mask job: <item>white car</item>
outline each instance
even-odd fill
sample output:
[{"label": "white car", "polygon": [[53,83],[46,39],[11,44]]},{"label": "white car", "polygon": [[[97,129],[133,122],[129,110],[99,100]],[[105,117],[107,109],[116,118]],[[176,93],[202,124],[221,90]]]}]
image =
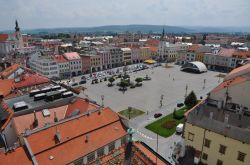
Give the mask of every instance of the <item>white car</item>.
[{"label": "white car", "polygon": [[176,128],[176,132],[178,133],[182,133],[183,132],[184,124],[181,123],[177,125]]}]

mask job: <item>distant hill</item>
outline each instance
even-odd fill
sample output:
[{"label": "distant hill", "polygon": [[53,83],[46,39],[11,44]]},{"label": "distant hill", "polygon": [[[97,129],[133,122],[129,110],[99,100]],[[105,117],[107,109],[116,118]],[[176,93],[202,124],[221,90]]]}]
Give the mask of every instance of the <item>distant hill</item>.
[{"label": "distant hill", "polygon": [[[150,33],[148,32],[157,33],[161,33],[163,28],[164,28],[166,33],[190,33],[205,32],[210,33],[208,32],[216,33],[214,32],[223,33],[246,32],[250,33],[250,28],[246,27],[238,28],[240,27],[214,27],[188,26],[172,26],[152,25],[106,25],[108,26],[88,27],[83,27],[53,28],[32,29],[28,30],[22,30],[23,33],[38,34],[60,33],[122,33],[127,31],[130,32],[136,32],[140,31],[142,33]],[[3,31],[6,33],[10,33],[12,31]]]}]

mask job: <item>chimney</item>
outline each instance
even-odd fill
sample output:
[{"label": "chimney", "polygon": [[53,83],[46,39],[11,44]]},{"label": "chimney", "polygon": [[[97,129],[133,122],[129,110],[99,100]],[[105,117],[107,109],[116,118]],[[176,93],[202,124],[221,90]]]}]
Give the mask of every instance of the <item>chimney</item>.
[{"label": "chimney", "polygon": [[213,119],[213,112],[210,112],[209,117],[209,119]]},{"label": "chimney", "polygon": [[87,144],[89,140],[89,135],[87,133],[85,141]]},{"label": "chimney", "polygon": [[54,122],[58,122],[58,118],[57,117],[56,112],[54,112]]},{"label": "chimney", "polygon": [[61,141],[61,135],[59,131],[58,131],[56,127],[56,133],[54,138],[55,138],[56,143],[60,143]]},{"label": "chimney", "polygon": [[34,111],[34,119],[33,126],[34,128],[38,126],[38,121],[36,115],[36,111]]}]

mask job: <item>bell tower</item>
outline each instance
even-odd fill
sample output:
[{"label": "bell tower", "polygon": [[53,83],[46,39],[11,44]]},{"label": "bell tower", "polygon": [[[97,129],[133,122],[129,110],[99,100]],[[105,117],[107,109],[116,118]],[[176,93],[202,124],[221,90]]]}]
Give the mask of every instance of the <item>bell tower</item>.
[{"label": "bell tower", "polygon": [[16,19],[15,24],[15,34],[17,41],[18,48],[20,48],[24,47],[23,39],[22,36],[19,25],[18,26],[18,22]]}]

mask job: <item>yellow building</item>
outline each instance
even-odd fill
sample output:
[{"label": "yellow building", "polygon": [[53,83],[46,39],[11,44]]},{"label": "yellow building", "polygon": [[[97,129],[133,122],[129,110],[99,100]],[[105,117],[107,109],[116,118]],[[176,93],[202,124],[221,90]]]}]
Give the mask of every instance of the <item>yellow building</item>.
[{"label": "yellow building", "polygon": [[224,81],[220,84],[208,94],[208,97],[205,101],[201,102],[185,114],[186,120],[183,137],[188,150],[193,150],[195,153],[194,161],[200,161],[203,163],[210,165],[250,165],[250,102],[249,104],[250,96],[249,94],[250,90],[249,73],[250,75],[250,65],[245,65],[234,70],[225,77]]},{"label": "yellow building", "polygon": [[150,47],[140,47],[140,60],[143,61],[149,59],[151,59],[152,55],[151,57],[151,52]]},{"label": "yellow building", "polygon": [[203,62],[204,57],[204,53],[200,52],[197,52],[195,56],[195,61],[198,61]]}]

